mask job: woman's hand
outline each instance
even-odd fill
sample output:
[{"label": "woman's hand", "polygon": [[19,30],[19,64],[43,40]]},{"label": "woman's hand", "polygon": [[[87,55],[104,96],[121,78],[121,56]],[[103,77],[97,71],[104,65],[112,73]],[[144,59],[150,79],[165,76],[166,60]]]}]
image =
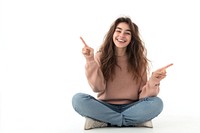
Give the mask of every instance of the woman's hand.
[{"label": "woman's hand", "polygon": [[84,45],[83,49],[82,47],[82,52],[85,57],[94,56],[94,49],[90,47],[87,45],[82,37],[79,38],[82,40],[82,41]]},{"label": "woman's hand", "polygon": [[168,65],[163,67],[159,69],[158,69],[152,73],[152,78],[158,81],[160,81],[166,77],[166,69],[174,64],[171,64],[173,63],[169,64]]}]

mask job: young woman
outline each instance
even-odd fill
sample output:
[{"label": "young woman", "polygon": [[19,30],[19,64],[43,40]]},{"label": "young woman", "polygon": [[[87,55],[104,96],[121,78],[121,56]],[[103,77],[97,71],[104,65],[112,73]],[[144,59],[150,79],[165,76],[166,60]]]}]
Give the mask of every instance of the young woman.
[{"label": "young woman", "polygon": [[146,50],[140,38],[139,33],[138,26],[128,17],[119,17],[114,21],[105,37],[103,44],[101,46],[99,51],[95,54],[93,48],[89,47],[85,42],[81,36],[81,39],[84,45],[82,52],[86,60],[86,64],[85,68],[86,72],[86,76],[89,84],[94,92],[97,93],[97,98],[95,98],[90,95],[82,93],[78,93],[73,96],[72,100],[72,104],[75,111],[86,118],[85,126],[84,129],[86,130],[94,128],[113,126],[122,127],[131,126],[135,127],[138,126],[153,127],[151,120],[160,114],[163,109],[163,104],[162,100],[158,97],[160,81],[166,77],[166,69],[173,64],[170,64],[153,72],[150,78],[147,80],[148,70],[148,60],[146,56]]}]

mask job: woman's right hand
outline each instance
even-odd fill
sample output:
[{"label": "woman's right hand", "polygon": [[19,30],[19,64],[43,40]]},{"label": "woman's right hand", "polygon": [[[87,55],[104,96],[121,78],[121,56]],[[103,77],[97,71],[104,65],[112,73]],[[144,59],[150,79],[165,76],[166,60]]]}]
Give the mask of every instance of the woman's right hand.
[{"label": "woman's right hand", "polygon": [[87,45],[82,37],[79,38],[82,40],[82,41],[84,45],[83,49],[82,47],[82,52],[85,57],[94,56],[94,49],[90,47]]}]

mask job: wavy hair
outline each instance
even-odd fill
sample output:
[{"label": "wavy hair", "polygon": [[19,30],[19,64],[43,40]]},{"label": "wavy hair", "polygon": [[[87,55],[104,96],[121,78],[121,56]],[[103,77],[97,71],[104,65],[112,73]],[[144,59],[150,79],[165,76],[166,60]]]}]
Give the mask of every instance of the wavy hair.
[{"label": "wavy hair", "polygon": [[128,71],[132,73],[133,79],[135,79],[137,82],[142,80],[142,78],[143,74],[147,72],[149,68],[147,56],[147,51],[141,39],[140,38],[138,26],[134,23],[132,21],[129,17],[120,17],[114,21],[106,35],[105,35],[103,43],[101,46],[99,50],[101,53],[100,59],[101,65],[102,66],[100,66],[104,76],[105,80],[109,80],[110,78],[112,81],[115,74],[115,69],[114,69],[117,65],[118,67],[115,52],[115,45],[113,41],[113,35],[115,31],[118,24],[122,22],[124,22],[128,24],[131,32],[131,41],[129,45],[127,47],[126,52],[128,59]]}]

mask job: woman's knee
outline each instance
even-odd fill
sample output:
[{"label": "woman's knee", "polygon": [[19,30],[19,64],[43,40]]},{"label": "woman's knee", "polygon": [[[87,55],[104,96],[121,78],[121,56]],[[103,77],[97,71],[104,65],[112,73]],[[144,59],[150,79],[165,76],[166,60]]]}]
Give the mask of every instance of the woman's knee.
[{"label": "woman's knee", "polygon": [[87,94],[81,93],[76,93],[72,98],[72,105],[75,106],[81,102],[79,101],[83,101],[82,100],[85,96]]},{"label": "woman's knee", "polygon": [[163,108],[163,102],[161,98],[157,97],[151,97],[153,98],[153,102],[154,104],[153,105],[158,113],[158,114],[162,112]]},{"label": "woman's knee", "polygon": [[87,101],[91,99],[93,97],[89,95],[84,93],[76,93],[72,98],[72,105],[74,108],[84,106],[84,104],[87,104]]}]

